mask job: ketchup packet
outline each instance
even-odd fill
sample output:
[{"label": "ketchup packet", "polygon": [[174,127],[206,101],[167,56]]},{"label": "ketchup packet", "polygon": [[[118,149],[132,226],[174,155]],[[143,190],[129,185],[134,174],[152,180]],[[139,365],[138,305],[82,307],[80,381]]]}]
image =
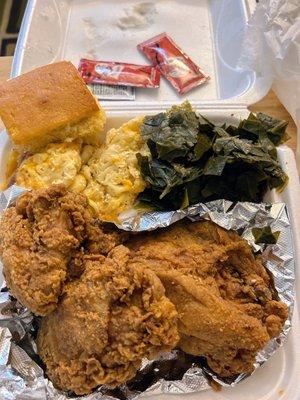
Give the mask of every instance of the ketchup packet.
[{"label": "ketchup packet", "polygon": [[162,33],[138,45],[138,48],[150,59],[153,64],[158,66],[162,74],[173,86],[180,94],[184,94],[195,87],[205,82],[211,78],[201,70],[180,48],[166,33]]},{"label": "ketchup packet", "polygon": [[145,66],[126,63],[115,62],[97,61],[85,59],[81,59],[78,69],[84,81],[88,84],[94,83],[95,84],[120,85],[150,88],[155,88],[159,87],[160,79],[160,70],[155,66]]}]

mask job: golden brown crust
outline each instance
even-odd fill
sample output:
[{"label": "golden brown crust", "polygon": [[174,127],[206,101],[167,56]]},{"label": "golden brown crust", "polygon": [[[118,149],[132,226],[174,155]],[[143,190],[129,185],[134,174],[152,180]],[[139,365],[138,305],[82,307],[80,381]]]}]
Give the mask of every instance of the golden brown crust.
[{"label": "golden brown crust", "polygon": [[47,367],[47,374],[58,388],[73,391],[77,394],[89,393],[95,387],[102,384],[114,387],[127,381],[134,377],[143,357],[153,358],[157,353],[171,350],[179,340],[176,326],[177,314],[173,305],[164,295],[164,288],[154,273],[146,269],[129,266],[129,250],[123,246],[117,246],[106,259],[93,255],[86,261],[86,269],[80,280],[71,283],[65,287],[64,296],[56,311],[44,318],[38,336],[38,351]]},{"label": "golden brown crust", "polygon": [[72,254],[86,237],[86,227],[90,217],[86,209],[87,205],[86,198],[80,195],[75,195],[65,191],[63,187],[57,186],[49,189],[25,193],[16,201],[16,206],[9,209],[4,215],[0,222],[0,253],[3,264],[3,271],[8,285],[13,295],[23,304],[38,315],[46,315],[55,308],[66,277],[67,265]]},{"label": "golden brown crust", "polygon": [[252,371],[256,354],[272,338],[278,336],[287,317],[287,306],[278,300],[269,275],[260,258],[254,256],[248,243],[233,232],[229,232],[208,221],[191,223],[183,221],[163,230],[142,234],[132,238],[127,244],[131,251],[131,264],[135,266],[143,266],[154,271],[163,283],[168,298],[173,302],[179,314],[179,323],[178,327],[181,338],[179,345],[186,353],[205,356],[210,367],[221,376],[231,376]]},{"label": "golden brown crust", "polygon": [[256,354],[270,339],[265,326],[255,317],[251,317],[230,303],[215,295],[203,281],[190,276],[185,276],[175,271],[171,272],[159,272],[158,275],[164,285],[167,296],[175,306],[180,316],[179,329],[181,338],[179,347],[186,352],[193,355],[206,357],[209,365],[214,372],[222,376],[230,376],[241,373],[252,373]]},{"label": "golden brown crust", "polygon": [[[26,193],[19,197],[15,206],[7,210],[0,221],[0,254],[7,283],[13,295],[24,305],[38,315],[46,315],[55,309],[66,279],[79,276],[83,272],[82,253],[84,254],[83,243],[90,252],[96,249],[98,253],[106,255],[111,249],[122,241],[122,235],[116,235],[111,228],[101,229],[101,224],[96,224],[92,219],[87,207],[87,200],[85,196],[68,192],[61,186],[53,186],[49,188]],[[96,239],[98,244],[94,244]]]},{"label": "golden brown crust", "polygon": [[27,147],[31,145],[37,147],[35,142],[40,140],[51,132],[68,124],[72,125],[86,118],[90,117],[100,109],[97,102],[88,89],[75,67],[69,62],[63,61],[44,66],[7,81],[0,86],[0,115],[13,141],[17,145]]},{"label": "golden brown crust", "polygon": [[[180,338],[179,347],[186,352],[198,356],[205,356],[210,367],[218,374],[225,377],[251,372],[256,354],[272,338],[278,336],[287,317],[287,306],[279,301],[270,276],[259,257],[255,257],[247,242],[235,233],[227,231],[208,221],[194,222],[181,221],[168,228],[153,232],[131,235],[119,231],[112,225],[93,220],[86,209],[87,201],[85,197],[67,192],[60,186],[24,194],[18,199],[17,204],[5,213],[0,225],[0,252],[4,265],[4,271],[13,294],[36,313],[47,316],[43,319],[38,341],[39,352],[47,367],[47,373],[57,387],[83,394],[102,384],[113,387],[133,378],[143,357],[153,357],[160,351],[171,349],[177,342],[179,332]],[[175,306],[178,313],[178,326],[176,315]],[[56,305],[61,294],[61,301]]]}]

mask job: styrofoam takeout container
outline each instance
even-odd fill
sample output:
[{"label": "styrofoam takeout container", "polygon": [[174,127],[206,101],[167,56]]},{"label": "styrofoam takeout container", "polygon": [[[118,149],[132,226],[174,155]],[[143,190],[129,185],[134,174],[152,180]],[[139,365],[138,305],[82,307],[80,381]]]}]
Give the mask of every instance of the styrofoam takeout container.
[{"label": "styrofoam takeout container", "polygon": [[[38,66],[63,59],[70,60],[77,66],[81,57],[88,57],[96,59],[148,64],[146,60],[136,49],[137,44],[165,30],[186,52],[189,56],[211,76],[210,82],[193,90],[185,96],[178,96],[172,87],[163,78],[159,90],[140,89],[136,91],[136,100],[132,102],[121,101],[117,102],[102,101],[108,116],[107,128],[116,127],[134,116],[155,113],[188,98],[196,109],[216,122],[229,122],[238,123],[239,118],[248,116],[247,107],[262,98],[270,89],[270,81],[259,79],[252,71],[239,71],[235,66],[241,51],[242,38],[247,19],[255,4],[255,0],[146,0],[152,4],[150,11],[139,20],[140,27],[120,28],[121,18],[134,16],[134,7],[144,1],[132,0],[29,0],[22,25],[13,63],[12,76],[18,75]],[[297,269],[296,274],[296,297],[292,329],[287,342],[269,361],[256,371],[254,375],[232,388],[224,388],[221,392],[205,391],[179,397],[200,400],[273,400],[277,399],[300,400],[300,323],[299,319],[300,301],[300,277]],[[296,268],[300,266],[300,193],[299,180],[293,152],[285,146],[281,146],[278,152],[280,163],[291,179],[287,188],[281,195],[273,191],[266,196],[266,201],[283,202],[287,204],[293,228]],[[4,177],[5,165],[10,143],[7,135],[3,133],[0,137],[0,182]],[[160,395],[157,399],[171,398],[173,395]]]}]

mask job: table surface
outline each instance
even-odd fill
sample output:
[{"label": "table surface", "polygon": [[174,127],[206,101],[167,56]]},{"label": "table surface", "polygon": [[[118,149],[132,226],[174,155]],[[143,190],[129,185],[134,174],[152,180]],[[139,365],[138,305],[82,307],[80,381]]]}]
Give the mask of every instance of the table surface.
[{"label": "table surface", "polygon": [[[294,151],[296,150],[297,136],[297,130],[294,122],[288,112],[281,103],[274,92],[271,89],[270,92],[260,101],[249,107],[250,110],[254,112],[262,112],[270,115],[275,117],[275,118],[287,120],[289,123],[288,128],[288,132],[291,138],[287,143]],[[10,73],[12,61],[12,57],[0,57],[0,82],[4,80],[8,79]],[[2,130],[3,126],[1,120],[0,121],[0,127]]]}]

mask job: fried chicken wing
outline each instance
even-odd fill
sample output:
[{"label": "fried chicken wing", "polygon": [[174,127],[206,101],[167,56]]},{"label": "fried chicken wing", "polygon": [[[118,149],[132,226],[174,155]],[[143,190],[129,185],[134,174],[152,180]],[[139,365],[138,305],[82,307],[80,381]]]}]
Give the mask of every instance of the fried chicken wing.
[{"label": "fried chicken wing", "polygon": [[165,296],[162,284],[152,271],[139,267],[130,266],[130,252],[125,246],[117,246],[106,259],[102,256],[92,255],[85,258],[85,271],[79,281],[70,282],[65,288],[62,301],[54,312],[43,319],[38,338],[38,351],[47,367],[47,374],[58,388],[73,391],[77,394],[89,393],[92,389],[101,384],[114,387],[134,377],[143,357],[152,358],[160,352],[171,350],[177,343],[178,337],[176,324],[177,314],[173,305]]},{"label": "fried chicken wing", "polygon": [[80,253],[80,249],[84,241],[89,251],[95,250],[95,239],[97,235],[97,253],[106,254],[115,246],[121,242],[123,236],[110,231],[104,232],[100,224],[93,221],[87,207],[87,200],[85,196],[69,192],[61,186],[53,186],[53,187],[25,193],[18,198],[15,205],[5,212],[0,222],[0,255],[7,284],[14,296],[24,305],[37,315],[44,316],[55,309],[65,281],[69,274],[78,276],[82,271],[79,264],[74,261],[75,254]]},{"label": "fried chicken wing", "polygon": [[179,314],[179,323],[178,327],[181,338],[179,345],[186,353],[205,356],[210,367],[221,376],[225,377],[252,371],[256,353],[273,337],[278,335],[287,316],[287,307],[278,300],[269,275],[259,257],[254,256],[249,245],[235,233],[226,231],[211,222],[204,221],[194,223],[180,222],[164,230],[148,233],[131,238],[127,244],[131,251],[131,263],[135,266],[143,266],[155,272],[164,285],[167,297],[174,303]]}]

